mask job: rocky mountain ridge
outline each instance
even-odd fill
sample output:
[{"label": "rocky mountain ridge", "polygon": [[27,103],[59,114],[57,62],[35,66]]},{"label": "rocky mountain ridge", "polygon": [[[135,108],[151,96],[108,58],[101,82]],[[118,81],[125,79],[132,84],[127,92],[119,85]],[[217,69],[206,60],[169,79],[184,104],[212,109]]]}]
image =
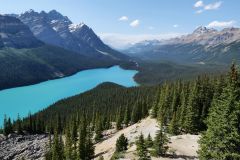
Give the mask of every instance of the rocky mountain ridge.
[{"label": "rocky mountain ridge", "polygon": [[236,41],[240,40],[240,29],[238,28],[226,28],[222,30],[219,31],[212,28],[202,27],[203,26],[199,27],[195,30],[194,30],[192,34],[190,34],[177,38],[166,41],[171,44],[179,44],[196,43],[202,45],[210,46],[222,44],[229,44],[235,41]]},{"label": "rocky mountain ridge", "polygon": [[[52,10],[48,12],[43,11],[37,12],[33,10],[30,10],[15,16],[28,26],[36,37],[47,44],[54,45],[75,52],[80,53],[86,56],[91,57],[104,57],[112,59],[127,59],[127,56],[126,56],[104,44],[100,38],[95,34],[93,30],[84,23],[74,24],[68,17],[63,15],[55,10]],[[102,54],[106,52],[108,54]]]}]

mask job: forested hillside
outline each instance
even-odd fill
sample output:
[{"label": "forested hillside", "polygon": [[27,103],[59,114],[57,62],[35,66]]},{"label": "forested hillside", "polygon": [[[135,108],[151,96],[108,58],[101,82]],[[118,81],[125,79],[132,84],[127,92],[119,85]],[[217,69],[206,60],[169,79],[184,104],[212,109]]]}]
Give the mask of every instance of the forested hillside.
[{"label": "forested hillside", "polygon": [[[233,159],[239,157],[239,139],[240,135],[239,128],[239,115],[240,111],[239,106],[240,86],[239,75],[235,65],[232,65],[231,69],[227,76],[200,76],[191,81],[183,81],[179,80],[172,83],[164,83],[163,85],[154,87],[139,87],[127,88],[111,83],[105,83],[88,92],[60,101],[46,109],[40,112],[23,119],[19,118],[13,123],[6,117],[4,123],[4,134],[6,135],[16,130],[20,135],[24,132],[35,133],[54,133],[55,137],[50,146],[51,150],[47,155],[47,159],[67,159],[71,156],[73,160],[80,156],[80,159],[92,159],[94,156],[94,144],[102,140],[103,136],[103,131],[114,127],[118,130],[138,122],[150,114],[154,118],[158,120],[161,129],[157,134],[155,139],[153,149],[157,152],[154,152],[154,156],[164,156],[167,151],[166,145],[167,143],[166,134],[175,135],[190,133],[191,134],[203,134],[200,143],[199,155],[201,159]],[[60,135],[66,135],[66,140],[64,144]],[[226,143],[222,144],[222,141],[226,141]],[[222,148],[221,152],[217,151]]]},{"label": "forested hillside", "polygon": [[[129,123],[132,118],[134,124],[138,121],[143,117],[148,116],[148,111],[151,107],[155,95],[156,87],[138,87],[126,88],[122,86],[116,84],[110,83],[103,83],[94,89],[79,95],[70,98],[64,99],[41,111],[24,119],[21,125],[23,129],[32,128],[33,132],[36,133],[53,132],[53,130],[57,124],[61,125],[60,131],[62,132],[68,122],[74,119],[78,121],[86,115],[88,123],[96,121],[103,121],[100,123],[106,123],[103,125],[108,125],[108,123],[116,121],[119,117],[122,122],[125,115],[130,119],[125,123]],[[127,115],[124,113],[128,113]]]},{"label": "forested hillside", "polygon": [[158,60],[152,61],[136,60],[138,64],[138,67],[133,68],[139,71],[135,76],[135,80],[140,84],[145,85],[152,85],[163,84],[165,81],[170,82],[174,82],[179,79],[188,80],[193,80],[198,76],[209,75],[213,75],[218,76],[224,74],[228,71],[229,65],[207,64],[182,64],[176,63],[169,61],[164,61]]}]

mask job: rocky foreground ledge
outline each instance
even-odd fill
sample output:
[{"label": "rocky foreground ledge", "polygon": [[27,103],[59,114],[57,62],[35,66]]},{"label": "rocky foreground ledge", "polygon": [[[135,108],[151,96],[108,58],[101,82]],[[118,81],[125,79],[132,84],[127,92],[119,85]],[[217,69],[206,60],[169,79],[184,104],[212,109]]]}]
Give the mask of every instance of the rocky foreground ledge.
[{"label": "rocky foreground ledge", "polygon": [[19,160],[23,159],[30,160],[43,160],[46,152],[46,146],[48,143],[48,136],[46,135],[20,135],[12,134],[7,137],[0,135],[0,160]]}]

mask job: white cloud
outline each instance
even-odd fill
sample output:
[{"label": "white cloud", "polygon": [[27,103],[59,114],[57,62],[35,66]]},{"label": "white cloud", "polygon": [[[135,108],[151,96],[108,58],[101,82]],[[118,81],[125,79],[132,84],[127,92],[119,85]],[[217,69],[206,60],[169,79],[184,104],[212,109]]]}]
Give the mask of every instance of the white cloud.
[{"label": "white cloud", "polygon": [[179,26],[180,25],[176,24],[172,26],[175,28],[178,28]]},{"label": "white cloud", "polygon": [[131,27],[135,27],[139,26],[140,22],[137,18],[136,20],[132,21],[130,24]]},{"label": "white cloud", "polygon": [[201,1],[197,1],[194,5],[195,8],[203,7],[204,5],[203,1],[199,0]]},{"label": "white cloud", "polygon": [[119,18],[119,21],[128,21],[128,17],[127,16],[123,16]]},{"label": "white cloud", "polygon": [[100,33],[98,34],[105,43],[115,48],[119,49],[123,49],[127,47],[132,44],[142,41],[147,40],[160,40],[173,38],[178,37],[184,34],[182,33],[172,33],[154,34],[140,34],[136,35],[132,34],[132,35],[127,34],[111,33]]},{"label": "white cloud", "polygon": [[220,8],[222,4],[222,1],[217,1],[219,2],[211,3],[206,5],[202,2],[204,1],[197,1],[194,5],[195,8],[199,8],[198,9],[195,13],[197,14],[201,14],[203,12],[207,10],[216,10]]},{"label": "white cloud", "polygon": [[233,27],[236,23],[236,21],[232,20],[230,21],[220,21],[222,22],[218,21],[214,21],[208,24],[206,27],[211,28],[220,28]]},{"label": "white cloud", "polygon": [[222,4],[222,2],[220,1],[218,2],[217,2],[210,4],[204,6],[204,9],[207,10],[215,10],[219,8]]}]

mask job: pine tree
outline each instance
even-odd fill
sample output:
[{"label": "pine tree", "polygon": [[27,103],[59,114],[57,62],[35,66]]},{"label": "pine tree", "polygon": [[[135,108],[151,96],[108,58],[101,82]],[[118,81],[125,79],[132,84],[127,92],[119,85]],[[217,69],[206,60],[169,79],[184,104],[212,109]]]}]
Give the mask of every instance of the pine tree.
[{"label": "pine tree", "polygon": [[180,127],[179,125],[181,131],[187,128],[185,126],[185,121],[187,109],[187,101],[188,97],[187,92],[188,92],[188,88],[184,88],[186,89],[182,89],[181,94],[181,105],[179,109],[179,113],[180,111],[179,116],[180,116],[179,119],[179,123]]},{"label": "pine tree", "polygon": [[150,134],[148,134],[148,136],[146,140],[146,144],[147,148],[152,148],[153,146],[153,142],[152,138]]},{"label": "pine tree", "polygon": [[8,116],[4,115],[4,119],[3,128],[3,133],[6,137],[9,133],[8,128],[8,122],[7,117]]},{"label": "pine tree", "polygon": [[100,120],[99,118],[95,128],[95,137],[94,138],[96,142],[99,142],[103,137],[102,130],[103,130],[101,118]]},{"label": "pine tree", "polygon": [[112,126],[111,121],[112,123],[111,118],[110,116],[108,117],[106,117],[106,121],[104,127],[106,130],[111,129]]},{"label": "pine tree", "polygon": [[128,126],[130,121],[130,113],[128,105],[125,110],[123,124],[124,122],[125,126]]},{"label": "pine tree", "polygon": [[31,113],[29,113],[28,118],[29,119],[28,122],[27,126],[28,124],[27,130],[30,134],[33,133],[33,127],[32,129],[33,125],[33,121]]},{"label": "pine tree", "polygon": [[142,133],[141,134],[138,139],[136,145],[137,143],[137,153],[139,157],[139,160],[150,160],[150,158],[148,154],[148,152],[145,141],[144,142],[144,137]]},{"label": "pine tree", "polygon": [[177,84],[174,85],[173,98],[173,100],[171,106],[171,112],[170,113],[172,114],[177,111],[178,108],[179,110],[180,104],[180,92],[179,94],[180,90],[180,83],[182,82],[178,81]]},{"label": "pine tree", "polygon": [[83,116],[80,126],[79,131],[79,136],[78,151],[78,159],[81,160],[85,159],[86,155],[86,150],[85,146],[86,144],[87,130],[86,131],[87,127],[86,120],[85,116]]},{"label": "pine tree", "polygon": [[71,137],[70,128],[68,125],[66,128],[65,135],[66,139],[65,137],[65,148],[64,146],[65,152],[65,156],[67,160],[72,159],[73,159],[72,154],[72,141]]},{"label": "pine tree", "polygon": [[198,102],[197,97],[198,99],[197,95],[198,97],[197,83],[195,83],[193,87],[193,89],[190,95],[189,100],[187,107],[187,111],[185,117],[184,127],[186,132],[189,133],[196,133],[198,130],[199,121],[198,112],[199,114],[198,109]]},{"label": "pine tree", "polygon": [[202,136],[200,140],[200,152],[199,150],[200,159],[225,159],[234,160],[240,159],[240,129],[239,125],[240,119],[240,81],[238,73],[235,65],[233,64],[231,68],[231,72],[230,72],[227,86],[223,90],[222,94],[219,96],[214,96],[214,101],[213,99],[212,105],[209,116],[207,119],[207,125],[208,129]]},{"label": "pine tree", "polygon": [[78,133],[78,129],[76,119],[78,119],[74,117],[73,119],[72,117],[70,131],[71,137],[71,141],[73,145],[74,149],[73,147],[72,155],[72,159],[77,159],[77,143]]},{"label": "pine tree", "polygon": [[87,123],[85,115],[84,115],[81,121],[79,130],[79,134],[78,149],[78,158],[76,159],[83,160],[88,160],[93,159],[94,155],[94,145],[92,141],[92,134],[91,127],[87,125]]},{"label": "pine tree", "polygon": [[161,125],[167,125],[168,121],[168,117],[169,115],[167,114],[169,109],[170,109],[171,103],[171,97],[170,90],[170,86],[166,84],[164,84],[162,88],[162,89],[159,102],[158,107],[159,107],[158,114],[157,118]]},{"label": "pine tree", "polygon": [[52,160],[52,150],[53,152],[52,147],[52,143],[51,134],[48,135],[49,140],[48,144],[49,142],[48,146],[49,150],[46,152],[45,157],[46,160]]},{"label": "pine tree", "polygon": [[10,118],[9,116],[7,123],[8,128],[7,126],[8,130],[8,134],[11,133],[13,133],[13,128],[12,123]]},{"label": "pine tree", "polygon": [[173,115],[172,119],[169,126],[169,133],[175,135],[179,134],[179,128],[176,115],[176,111]]},{"label": "pine tree", "polygon": [[142,111],[141,109],[141,115],[140,119],[142,119],[148,116],[148,106],[147,101],[143,100],[141,102],[141,107]]},{"label": "pine tree", "polygon": [[85,156],[85,160],[90,160],[94,158],[94,153],[95,149],[94,145],[92,141],[92,134],[90,128],[91,127],[87,127],[88,132],[87,133],[85,148],[85,153],[86,151]]},{"label": "pine tree", "polygon": [[116,152],[121,152],[127,150],[128,143],[128,139],[123,135],[125,134],[121,134],[121,136],[117,139],[116,144]]},{"label": "pine tree", "polygon": [[57,120],[57,132],[60,133],[62,132],[62,122],[61,117],[58,113]]},{"label": "pine tree", "polygon": [[151,117],[153,118],[157,118],[158,106],[161,93],[161,89],[159,87],[156,93],[157,93],[155,96],[151,111]]},{"label": "pine tree", "polygon": [[53,142],[52,151],[52,160],[64,160],[64,147],[61,135],[58,135],[57,129],[55,129]]},{"label": "pine tree", "polygon": [[62,160],[60,159],[64,160],[65,159],[64,152],[64,143],[62,137],[62,135],[59,135],[59,157],[62,157],[58,160]]},{"label": "pine tree", "polygon": [[16,126],[17,134],[23,134],[22,125],[21,119],[18,113],[17,121],[16,122]]},{"label": "pine tree", "polygon": [[162,156],[167,152],[168,148],[167,143],[169,142],[168,138],[164,132],[163,131],[163,127],[162,129],[158,131],[155,138],[154,143],[155,154],[158,156]]},{"label": "pine tree", "polygon": [[131,122],[133,123],[137,123],[140,119],[141,121],[142,115],[142,106],[138,100],[133,107],[131,117]]},{"label": "pine tree", "polygon": [[120,107],[117,117],[116,126],[117,130],[123,129],[122,128],[123,117],[122,112]]},{"label": "pine tree", "polygon": [[208,115],[209,111],[210,106],[211,108],[211,104],[213,97],[214,91],[213,86],[210,82],[209,77],[205,76],[203,78],[199,93],[200,98],[199,101],[200,101],[199,116],[198,118],[199,120],[198,130],[202,131],[207,129],[206,127],[205,120]]},{"label": "pine tree", "polygon": [[4,125],[3,132],[5,136],[6,136],[11,133],[13,133],[13,128],[12,123],[10,118],[7,118],[6,114],[4,117]]}]

